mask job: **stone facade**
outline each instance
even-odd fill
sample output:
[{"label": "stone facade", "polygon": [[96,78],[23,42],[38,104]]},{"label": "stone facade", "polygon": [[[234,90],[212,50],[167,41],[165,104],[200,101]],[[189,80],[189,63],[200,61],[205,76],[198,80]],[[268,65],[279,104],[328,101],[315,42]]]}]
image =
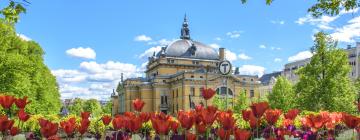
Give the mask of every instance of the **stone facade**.
[{"label": "stone facade", "polygon": [[[180,39],[171,43],[160,51],[149,58],[145,73],[147,77],[141,78],[131,78],[124,80],[123,85],[124,91],[112,98],[114,102],[113,114],[122,113],[128,111],[134,111],[132,104],[132,100],[138,98],[144,101],[145,105],[142,111],[147,112],[162,112],[170,114],[174,114],[180,110],[188,110],[195,107],[198,104],[205,104],[205,100],[201,96],[202,89],[207,88],[215,89],[220,97],[227,97],[232,100],[228,105],[232,105],[235,100],[240,93],[244,93],[250,98],[259,98],[259,84],[257,76],[242,75],[231,73],[227,75],[220,74],[218,68],[221,61],[226,60],[225,49],[221,48],[217,51],[210,47],[199,42],[195,41],[190,38],[187,20],[185,18]],[[211,105],[212,100],[209,100],[207,105]]]}]

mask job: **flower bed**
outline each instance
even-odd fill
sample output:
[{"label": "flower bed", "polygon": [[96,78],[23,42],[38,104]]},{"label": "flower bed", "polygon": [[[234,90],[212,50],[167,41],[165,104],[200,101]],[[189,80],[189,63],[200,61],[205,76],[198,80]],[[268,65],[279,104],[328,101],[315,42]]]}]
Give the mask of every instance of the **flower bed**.
[{"label": "flower bed", "polygon": [[[317,112],[309,112],[292,109],[286,112],[276,109],[270,109],[268,102],[253,103],[248,110],[242,110],[240,114],[234,114],[231,110],[221,111],[213,106],[206,106],[197,105],[194,110],[186,111],[179,111],[176,116],[167,115],[163,113],[147,112],[140,112],[145,104],[140,98],[133,101],[133,106],[136,111],[114,116],[104,115],[100,117],[90,117],[91,112],[83,112],[78,116],[74,116],[60,117],[56,115],[30,115],[25,112],[25,108],[28,103],[27,98],[17,98],[7,95],[0,95],[0,103],[3,109],[8,114],[0,115],[0,129],[2,136],[10,139],[20,133],[28,139],[38,139],[45,138],[51,140],[61,139],[86,138],[98,139],[121,140],[134,138],[136,137],[146,139],[183,139],[190,140],[201,139],[205,140],[209,139],[213,140],[217,139],[226,140],[231,139],[240,140],[244,140],[260,138],[269,139],[280,139],[291,138],[308,140],[319,139],[334,139],[338,136],[345,136],[355,140],[360,130],[360,117],[342,112],[329,112],[325,111]],[[203,93],[206,100],[210,99],[215,93],[212,89],[206,89]],[[12,116],[11,112],[15,110],[17,116]]]}]

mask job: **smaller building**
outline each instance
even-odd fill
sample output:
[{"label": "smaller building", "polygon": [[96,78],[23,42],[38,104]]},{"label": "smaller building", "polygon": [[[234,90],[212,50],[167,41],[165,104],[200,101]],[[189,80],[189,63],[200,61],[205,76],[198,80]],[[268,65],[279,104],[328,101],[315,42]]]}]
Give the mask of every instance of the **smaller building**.
[{"label": "smaller building", "polygon": [[283,76],[289,80],[290,82],[295,83],[299,80],[299,78],[297,74],[296,75],[296,71],[300,68],[303,67],[307,64],[310,63],[311,59],[312,58],[308,58],[306,59],[297,61],[286,64],[285,64],[283,72]]},{"label": "smaller building", "polygon": [[261,82],[261,86],[259,86],[259,90],[260,94],[261,97],[265,96],[270,93],[272,92],[273,87],[275,84],[278,77],[282,75],[282,71],[278,71],[276,72],[271,73],[267,74],[265,74],[258,80]]}]

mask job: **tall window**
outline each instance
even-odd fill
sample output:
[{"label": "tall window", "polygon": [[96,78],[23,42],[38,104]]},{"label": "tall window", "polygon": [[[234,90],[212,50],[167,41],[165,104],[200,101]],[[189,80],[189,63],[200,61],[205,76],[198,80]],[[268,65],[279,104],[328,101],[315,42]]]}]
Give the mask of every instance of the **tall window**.
[{"label": "tall window", "polygon": [[195,96],[195,89],[196,88],[192,87],[190,89],[190,94],[191,96]]},{"label": "tall window", "polygon": [[254,97],[254,90],[252,88],[250,91],[250,97]]},{"label": "tall window", "polygon": [[226,87],[219,87],[221,88],[217,88],[216,92],[218,95],[225,96],[226,94],[232,96],[233,94],[233,93],[231,89]]},{"label": "tall window", "polygon": [[161,98],[161,104],[167,104],[167,96],[166,95],[162,95]]}]

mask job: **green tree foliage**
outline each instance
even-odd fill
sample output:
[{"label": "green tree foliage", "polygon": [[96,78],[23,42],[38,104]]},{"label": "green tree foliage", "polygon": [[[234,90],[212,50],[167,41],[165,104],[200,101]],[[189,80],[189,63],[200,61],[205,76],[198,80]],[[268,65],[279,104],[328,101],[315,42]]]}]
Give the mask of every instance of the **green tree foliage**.
[{"label": "green tree foliage", "polygon": [[75,115],[80,115],[80,113],[84,111],[83,108],[85,100],[84,102],[84,100],[79,98],[76,98],[74,99],[72,104],[68,106],[69,113]]},{"label": "green tree foliage", "polygon": [[[359,7],[360,3],[360,0],[316,0],[316,3],[314,4],[309,8],[308,7],[308,12],[309,12],[315,17],[319,17],[325,14],[327,15],[334,16],[339,14],[341,10],[349,11]],[[265,3],[268,5],[273,4],[271,3],[275,0],[265,0]],[[241,0],[241,1],[243,4],[247,2],[249,0]]]},{"label": "green tree foliage", "polygon": [[219,109],[220,110],[224,110],[231,109],[232,107],[231,105],[232,99],[230,98],[227,99],[228,102],[226,104],[226,100],[225,97],[221,97],[221,96],[216,94],[213,98],[212,101],[212,105],[213,105]]},{"label": "green tree foliage", "polygon": [[299,69],[297,73],[300,78],[299,82],[295,85],[296,93],[298,93],[298,104],[301,109],[312,111],[326,110],[333,111],[340,111],[351,112],[355,110],[355,106],[353,104],[356,94],[355,89],[348,76],[348,74],[350,71],[350,67],[348,63],[347,53],[343,50],[336,48],[337,43],[325,34],[321,32],[315,35],[315,44],[312,49],[314,55],[311,60],[309,64],[304,67]]},{"label": "green tree foliage", "polygon": [[86,100],[84,103],[83,108],[84,111],[91,112],[91,113],[93,116],[97,116],[101,115],[102,111],[102,108],[98,100],[94,99],[88,99],[90,100]]},{"label": "green tree foliage", "polygon": [[9,23],[3,19],[0,19],[0,88],[0,92],[6,93],[14,95],[18,97],[28,96],[30,101],[32,102],[27,109],[31,113],[42,113],[46,114],[53,113],[58,113],[60,109],[61,102],[60,101],[60,94],[58,90],[58,86],[55,78],[51,73],[49,69],[44,63],[43,57],[44,53],[40,45],[33,41],[26,41],[17,36],[13,25]]},{"label": "green tree foliage", "polygon": [[235,113],[239,113],[243,110],[247,109],[248,108],[250,104],[250,100],[249,99],[246,95],[244,91],[242,92],[241,93],[240,91],[239,96],[237,96],[234,106],[234,111]]},{"label": "green tree foliage", "polygon": [[[0,14],[4,15],[5,20],[10,23],[17,23],[18,19],[19,19],[19,15],[26,12],[26,10],[23,6],[24,3],[19,2],[12,0],[10,0],[9,3],[9,5],[1,10],[0,13]],[[25,1],[23,1],[27,3],[29,2]]]},{"label": "green tree foliage", "polygon": [[295,107],[295,93],[292,85],[285,77],[281,76],[279,77],[278,77],[276,82],[272,90],[272,92],[267,95],[268,101],[270,105],[271,109],[272,108],[280,109],[286,112],[287,111]]},{"label": "green tree foliage", "polygon": [[102,107],[102,112],[106,114],[112,114],[112,106],[113,104],[111,100],[110,100],[103,106]]}]

